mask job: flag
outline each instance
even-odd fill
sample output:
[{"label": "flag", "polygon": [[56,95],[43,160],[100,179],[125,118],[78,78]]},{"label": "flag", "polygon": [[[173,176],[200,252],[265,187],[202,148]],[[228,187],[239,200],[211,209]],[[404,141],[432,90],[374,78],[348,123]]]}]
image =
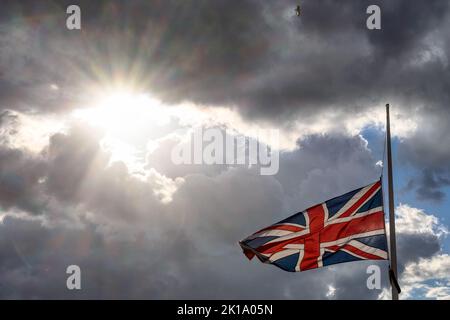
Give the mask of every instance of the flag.
[{"label": "flag", "polygon": [[374,183],[347,193],[312,207],[257,232],[239,242],[246,256],[250,260],[256,255],[262,262],[274,265],[286,271],[295,272],[303,271],[340,263],[364,260],[388,260],[381,180]]}]

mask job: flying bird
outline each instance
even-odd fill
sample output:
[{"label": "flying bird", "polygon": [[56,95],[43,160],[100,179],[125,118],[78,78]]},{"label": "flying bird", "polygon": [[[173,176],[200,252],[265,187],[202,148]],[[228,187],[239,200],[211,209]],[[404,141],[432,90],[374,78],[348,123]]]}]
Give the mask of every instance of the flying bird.
[{"label": "flying bird", "polygon": [[301,10],[300,5],[297,5],[296,9],[295,10],[296,15],[299,16],[300,16]]}]

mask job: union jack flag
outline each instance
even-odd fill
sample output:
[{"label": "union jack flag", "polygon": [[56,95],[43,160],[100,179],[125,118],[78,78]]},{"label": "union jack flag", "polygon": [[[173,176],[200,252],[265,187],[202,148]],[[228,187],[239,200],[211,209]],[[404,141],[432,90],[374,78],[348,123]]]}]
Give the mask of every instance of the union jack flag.
[{"label": "union jack flag", "polygon": [[246,256],[250,260],[256,255],[262,262],[272,264],[286,271],[297,272],[345,262],[364,260],[388,260],[381,180],[374,183],[319,204],[259,231],[239,242]]}]

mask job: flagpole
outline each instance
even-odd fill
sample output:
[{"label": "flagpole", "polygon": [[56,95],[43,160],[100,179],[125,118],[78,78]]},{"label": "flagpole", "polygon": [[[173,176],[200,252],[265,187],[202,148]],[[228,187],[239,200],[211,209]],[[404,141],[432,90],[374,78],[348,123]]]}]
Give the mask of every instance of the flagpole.
[{"label": "flagpole", "polygon": [[[396,282],[397,276],[397,260],[396,245],[395,224],[394,199],[392,165],[391,139],[390,128],[390,123],[389,104],[386,104],[386,128],[387,156],[388,183],[389,211],[389,219],[390,241],[390,277],[392,292],[392,300],[398,300],[398,294],[399,294]],[[393,273],[394,279],[392,279],[391,272]],[[396,285],[394,285],[394,280],[395,282]]]}]

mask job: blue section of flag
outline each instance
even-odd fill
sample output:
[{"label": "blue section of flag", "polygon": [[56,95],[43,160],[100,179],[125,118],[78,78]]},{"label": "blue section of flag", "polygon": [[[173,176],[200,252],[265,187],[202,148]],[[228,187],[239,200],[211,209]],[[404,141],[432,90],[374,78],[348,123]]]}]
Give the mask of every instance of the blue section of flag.
[{"label": "blue section of flag", "polygon": [[297,252],[296,254],[290,255],[284,258],[282,258],[274,262],[273,263],[273,264],[282,269],[286,271],[292,272],[296,272],[295,271],[294,267],[298,260],[299,255]]},{"label": "blue section of flag", "polygon": [[360,208],[357,212],[358,213],[364,212],[369,210],[372,208],[380,207],[383,206],[383,201],[382,190],[380,189],[377,193]]},{"label": "blue section of flag", "polygon": [[350,254],[343,251],[338,251],[333,253],[328,252],[324,253],[323,258],[323,266],[327,266],[340,263],[355,261],[362,260]]},{"label": "blue section of flag", "polygon": [[360,191],[360,189],[357,189],[352,191],[338,197],[336,197],[325,202],[328,208],[329,216],[330,218],[334,216],[354,195]]},{"label": "blue section of flag", "polygon": [[388,250],[386,235],[382,234],[384,235],[378,235],[360,238],[356,239],[360,242],[367,245],[387,252]]},{"label": "blue section of flag", "polygon": [[299,212],[299,213],[293,215],[279,222],[280,223],[291,223],[300,225],[305,226],[306,224],[306,220],[303,212]]}]

